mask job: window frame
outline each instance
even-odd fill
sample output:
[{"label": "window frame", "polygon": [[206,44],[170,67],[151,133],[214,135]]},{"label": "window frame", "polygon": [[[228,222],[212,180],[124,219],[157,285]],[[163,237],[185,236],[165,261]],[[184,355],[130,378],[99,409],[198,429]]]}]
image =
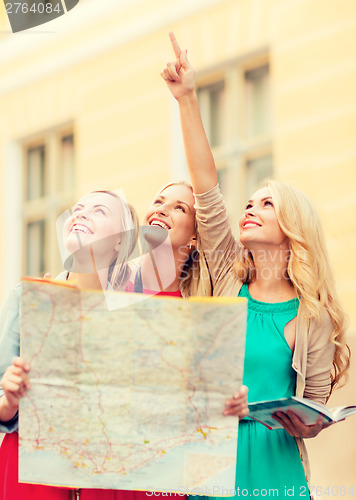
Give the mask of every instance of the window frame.
[{"label": "window frame", "polygon": [[[28,273],[27,263],[28,259],[28,225],[44,219],[44,237],[43,260],[45,269],[39,271],[59,273],[62,269],[57,239],[56,224],[58,216],[74,203],[76,193],[75,164],[75,136],[73,124],[68,124],[63,126],[50,129],[22,141],[21,145],[22,151],[22,170],[23,174],[22,193],[22,224],[23,246],[21,267],[23,276]],[[44,145],[45,153],[44,196],[31,200],[27,200],[28,178],[28,150]],[[60,172],[61,152],[61,144],[62,138],[70,135],[73,136],[74,177],[72,186],[68,186],[61,189],[58,183],[58,177]]]},{"label": "window frame", "polygon": [[[225,123],[226,137],[223,144],[211,148],[218,171],[226,167],[226,185],[225,200],[234,232],[236,237],[238,230],[238,222],[247,198],[251,193],[246,194],[247,165],[249,161],[266,156],[272,156],[273,162],[273,126],[271,80],[271,66],[267,49],[261,49],[261,51],[230,60],[213,67],[197,72],[196,81],[197,94],[204,88],[212,87],[220,81],[224,81],[225,99],[225,108],[222,113]],[[267,65],[269,69],[270,105],[270,129],[268,133],[255,137],[248,137],[247,122],[246,86],[245,74]],[[204,122],[205,109],[204,104],[200,102],[202,117]],[[210,132],[208,124],[206,132],[208,137]]]}]

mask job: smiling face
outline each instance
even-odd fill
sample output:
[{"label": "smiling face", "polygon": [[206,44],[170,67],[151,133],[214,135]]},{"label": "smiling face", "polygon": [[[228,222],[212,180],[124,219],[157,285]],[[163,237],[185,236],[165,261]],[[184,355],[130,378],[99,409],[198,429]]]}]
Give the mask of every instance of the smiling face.
[{"label": "smiling face", "polygon": [[70,253],[74,254],[82,248],[88,249],[91,245],[94,250],[95,260],[101,259],[110,264],[116,256],[120,246],[120,233],[122,229],[121,219],[122,213],[122,208],[120,200],[108,193],[94,192],[86,195],[79,200],[72,208],[70,217],[66,220],[63,230],[65,246]]},{"label": "smiling face", "polygon": [[267,186],[255,192],[251,199],[247,203],[245,211],[240,219],[239,225],[240,233],[240,242],[247,248],[251,250],[265,246],[283,246],[288,245],[288,238],[282,231],[278,222],[270,190]]},{"label": "smiling face", "polygon": [[187,186],[183,184],[173,184],[163,189],[155,198],[145,216],[144,222],[148,225],[163,227],[168,230],[172,247],[177,248],[188,245],[193,237],[195,237],[195,220],[194,197],[191,189]]}]

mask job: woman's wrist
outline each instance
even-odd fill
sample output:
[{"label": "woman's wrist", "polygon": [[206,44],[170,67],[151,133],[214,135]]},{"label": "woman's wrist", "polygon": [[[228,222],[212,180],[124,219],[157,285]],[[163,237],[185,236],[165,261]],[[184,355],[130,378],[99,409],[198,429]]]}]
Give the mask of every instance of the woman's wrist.
[{"label": "woman's wrist", "polygon": [[16,405],[10,403],[5,395],[4,395],[0,397],[0,421],[5,422],[12,420],[18,411],[18,404],[14,404]]},{"label": "woman's wrist", "polygon": [[189,91],[181,96],[176,98],[180,107],[183,106],[187,105],[191,106],[193,104],[198,104],[198,99],[195,91],[194,88],[193,89]]}]

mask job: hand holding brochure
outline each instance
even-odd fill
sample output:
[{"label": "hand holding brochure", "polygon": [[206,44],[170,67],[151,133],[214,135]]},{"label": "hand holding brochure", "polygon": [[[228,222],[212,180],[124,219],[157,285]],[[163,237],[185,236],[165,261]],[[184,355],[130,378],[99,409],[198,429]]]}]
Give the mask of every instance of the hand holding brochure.
[{"label": "hand holding brochure", "polygon": [[336,423],[355,413],[356,413],[356,406],[344,406],[332,408],[327,408],[322,404],[309,399],[296,397],[282,398],[274,400],[256,402],[248,404],[249,410],[249,417],[265,425],[270,429],[277,429],[282,428],[281,424],[271,416],[278,411],[287,412],[288,410],[292,411],[307,425],[312,425],[316,423],[320,415],[323,417],[324,423]]}]

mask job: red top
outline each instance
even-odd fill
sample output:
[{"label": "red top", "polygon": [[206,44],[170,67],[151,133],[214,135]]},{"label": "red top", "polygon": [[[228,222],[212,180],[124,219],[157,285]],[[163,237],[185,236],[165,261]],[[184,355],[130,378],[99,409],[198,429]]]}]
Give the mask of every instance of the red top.
[{"label": "red top", "polygon": [[[142,293],[152,295],[168,296],[177,297],[181,297],[181,294],[179,290],[175,291],[159,291],[161,292],[150,290],[143,288]],[[130,281],[127,285],[125,289],[126,292],[134,292],[134,283]]]}]

